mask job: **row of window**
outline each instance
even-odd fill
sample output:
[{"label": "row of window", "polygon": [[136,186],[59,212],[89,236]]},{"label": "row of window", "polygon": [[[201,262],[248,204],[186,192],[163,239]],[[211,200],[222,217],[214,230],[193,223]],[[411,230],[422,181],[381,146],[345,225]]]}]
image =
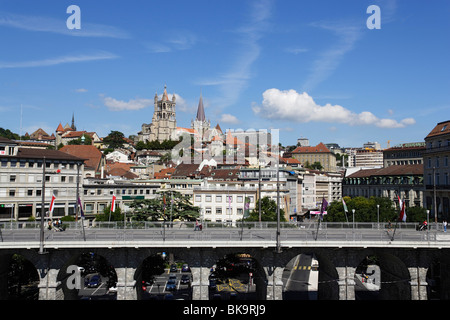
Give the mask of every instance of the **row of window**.
[{"label": "row of window", "polygon": [[[243,203],[244,201],[244,196],[240,195],[235,196],[231,195],[221,196],[223,195],[216,195],[215,194],[214,199],[216,203],[222,203],[225,199],[227,203],[232,202],[235,198],[237,203]],[[204,197],[204,201],[207,202],[212,202],[213,196],[214,195],[205,195]],[[195,195],[195,202],[200,203],[198,202],[202,202],[202,197],[204,196],[196,194],[198,195]],[[254,196],[247,196],[247,197],[250,201],[250,203],[254,203]]]},{"label": "row of window", "polygon": [[[434,167],[439,168],[441,163],[441,157],[437,156],[434,159]],[[443,156],[442,159],[442,164],[444,167],[448,167],[449,165],[449,161],[448,156]],[[432,157],[428,157],[427,160],[427,164],[428,168],[432,168],[433,166],[433,164]]]},{"label": "row of window", "polygon": [[[11,174],[10,173],[9,178],[7,174],[2,174],[0,177],[0,182],[29,182],[27,183],[41,182],[42,176],[41,174],[34,175],[28,174],[29,175],[23,174]],[[46,175],[45,177],[45,181],[48,182],[52,181],[53,182],[70,183],[74,183],[76,180],[76,176],[72,175],[68,176],[62,175]]]},{"label": "row of window", "polygon": [[441,181],[441,176],[439,172],[436,172],[435,175],[435,181],[433,181],[432,174],[428,174],[427,177],[427,184],[430,185],[436,184],[437,185],[449,185],[449,173],[445,172],[443,175],[443,179]]},{"label": "row of window", "polygon": [[[42,168],[43,164],[43,160],[39,160],[33,161],[35,160],[17,159],[8,159],[4,158],[0,160],[0,166],[6,168],[4,167],[15,168],[19,167],[22,168]],[[46,162],[46,168],[51,169],[63,169],[72,170],[76,169],[76,164],[63,162]]]}]

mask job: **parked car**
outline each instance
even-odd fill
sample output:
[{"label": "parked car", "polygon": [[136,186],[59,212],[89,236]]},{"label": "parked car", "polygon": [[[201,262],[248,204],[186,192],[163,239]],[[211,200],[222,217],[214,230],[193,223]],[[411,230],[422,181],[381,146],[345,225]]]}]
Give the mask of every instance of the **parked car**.
[{"label": "parked car", "polygon": [[185,272],[190,272],[190,268],[188,264],[183,264],[182,266],[182,270],[180,271]]},{"label": "parked car", "polygon": [[186,274],[185,274],[183,275],[182,275],[181,279],[181,283],[184,284],[189,284],[190,282],[190,276]]},{"label": "parked car", "polygon": [[90,288],[94,288],[98,287],[101,283],[101,279],[100,275],[94,274],[96,275],[91,276],[87,285]]},{"label": "parked car", "polygon": [[172,264],[170,267],[170,272],[177,272],[177,268],[176,264]]},{"label": "parked car", "polygon": [[176,290],[176,281],[173,279],[169,279],[166,284],[166,290],[168,291],[172,291]]}]

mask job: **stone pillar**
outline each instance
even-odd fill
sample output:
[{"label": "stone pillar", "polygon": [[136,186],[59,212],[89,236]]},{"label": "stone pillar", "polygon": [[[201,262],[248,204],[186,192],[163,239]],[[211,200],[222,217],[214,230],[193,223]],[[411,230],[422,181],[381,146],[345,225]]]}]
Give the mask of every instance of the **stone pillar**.
[{"label": "stone pillar", "polygon": [[191,267],[192,281],[192,300],[209,300],[209,280],[210,270],[208,267],[204,267],[200,266],[201,267]]},{"label": "stone pillar", "polygon": [[411,290],[411,299],[414,300],[426,300],[428,299],[427,292],[427,288],[428,284],[426,280],[427,268],[417,267],[409,267],[408,269],[410,274],[411,282],[410,280]]},{"label": "stone pillar", "polygon": [[356,268],[346,266],[348,267],[336,267],[336,269],[338,273],[339,278],[338,282],[339,288],[339,300],[355,300],[355,279],[354,281],[355,272]]},{"label": "stone pillar", "polygon": [[39,290],[39,300],[64,300],[64,295],[60,289],[60,282],[57,281],[57,277],[59,270],[57,269],[42,269],[38,271],[40,278],[40,282],[38,286]]},{"label": "stone pillar", "polygon": [[124,267],[116,268],[117,280],[117,300],[137,300],[137,291],[135,286],[136,282],[134,279],[134,275],[137,269],[134,268]]},{"label": "stone pillar", "polygon": [[282,300],[283,296],[283,286],[282,275],[284,268],[278,267],[264,267],[264,271],[265,271],[268,282],[267,283],[267,294],[266,299],[269,300]]}]

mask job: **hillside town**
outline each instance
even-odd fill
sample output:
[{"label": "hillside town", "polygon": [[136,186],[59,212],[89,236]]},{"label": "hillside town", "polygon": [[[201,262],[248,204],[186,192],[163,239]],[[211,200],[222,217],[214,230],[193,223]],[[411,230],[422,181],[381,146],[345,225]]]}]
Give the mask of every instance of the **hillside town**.
[{"label": "hillside town", "polygon": [[450,134],[450,120],[437,123],[422,141],[406,141],[401,145],[390,146],[390,140],[386,143],[368,142],[361,146],[345,147],[326,141],[311,146],[308,137],[299,137],[295,146],[283,146],[275,130],[223,131],[219,123],[215,125],[207,118],[201,94],[190,129],[177,126],[175,94],[170,97],[165,86],[161,97],[155,94],[153,115],[149,124],[143,123],[141,128],[136,128],[136,135],[125,138],[121,132],[112,130],[108,136],[102,138],[94,131],[77,130],[74,113],[70,123],[55,123],[55,132],[45,132],[42,128],[22,136],[0,136],[0,221],[23,221],[39,217],[43,201],[43,189],[47,216],[52,219],[68,216],[78,217],[82,212],[87,221],[91,221],[113,205],[123,212],[132,212],[131,203],[138,199],[155,199],[164,194],[170,197],[174,192],[187,196],[203,221],[234,224],[243,218],[246,210],[255,210],[258,200],[266,197],[278,203],[286,221],[299,221],[312,218],[324,199],[330,203],[341,200],[345,197],[387,197],[397,204],[401,198],[407,207],[424,207],[440,219],[448,218],[450,191],[449,176]]}]

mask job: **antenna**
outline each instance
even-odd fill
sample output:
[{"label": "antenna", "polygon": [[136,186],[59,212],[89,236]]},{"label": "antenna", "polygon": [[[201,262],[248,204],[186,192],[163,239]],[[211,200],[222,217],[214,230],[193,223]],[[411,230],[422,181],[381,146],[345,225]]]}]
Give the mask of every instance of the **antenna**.
[{"label": "antenna", "polygon": [[20,121],[19,140],[21,140],[22,134],[22,116],[23,114],[22,109],[22,105],[21,103]]}]

